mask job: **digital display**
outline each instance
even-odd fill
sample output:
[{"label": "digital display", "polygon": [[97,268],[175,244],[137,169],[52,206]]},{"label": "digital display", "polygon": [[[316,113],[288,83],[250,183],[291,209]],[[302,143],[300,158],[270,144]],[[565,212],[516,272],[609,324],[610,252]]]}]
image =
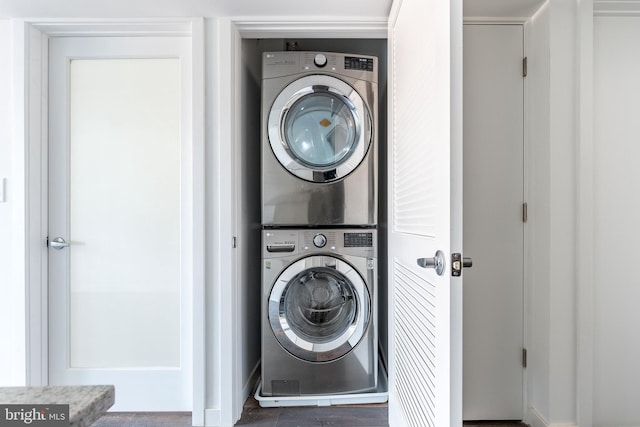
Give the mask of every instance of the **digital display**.
[{"label": "digital display", "polygon": [[345,70],[369,71],[373,73],[374,64],[374,60],[371,58],[357,57],[345,56],[345,62],[344,66]]},{"label": "digital display", "polygon": [[344,233],[344,248],[353,247],[373,247],[373,233],[369,232],[363,232],[359,233]]}]

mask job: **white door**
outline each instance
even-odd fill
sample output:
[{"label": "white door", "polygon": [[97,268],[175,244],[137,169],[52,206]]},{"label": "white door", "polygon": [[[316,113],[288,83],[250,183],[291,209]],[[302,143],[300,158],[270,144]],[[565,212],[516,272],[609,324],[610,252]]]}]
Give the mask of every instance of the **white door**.
[{"label": "white door", "polygon": [[191,279],[189,265],[192,238],[190,178],[191,80],[190,37],[92,37],[88,38],[52,38],[49,47],[49,382],[53,385],[74,384],[115,384],[116,394],[115,411],[190,411],[192,406],[191,331]]},{"label": "white door", "polygon": [[469,24],[464,26],[464,252],[474,260],[473,268],[465,272],[464,309],[464,370],[463,416],[465,420],[518,420],[523,418],[523,365],[522,361],[523,333],[524,226],[522,212],[524,197],[524,136],[523,25],[483,25]]},{"label": "white door", "polygon": [[[462,416],[462,279],[452,276],[451,254],[462,251],[462,1],[403,0],[394,2],[389,24],[390,73],[389,136],[389,247],[390,319],[389,377],[390,381],[389,418],[390,426],[460,426]],[[443,254],[444,268],[440,275],[432,268],[421,268],[416,261],[420,258],[433,258],[439,250]]]}]

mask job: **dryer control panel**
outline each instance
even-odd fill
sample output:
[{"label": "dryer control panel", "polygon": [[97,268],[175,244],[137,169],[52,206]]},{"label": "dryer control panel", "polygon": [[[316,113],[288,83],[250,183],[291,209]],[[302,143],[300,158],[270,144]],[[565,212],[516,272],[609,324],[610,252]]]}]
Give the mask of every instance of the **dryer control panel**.
[{"label": "dryer control panel", "polygon": [[263,79],[280,77],[303,73],[318,73],[335,74],[376,83],[378,82],[378,58],[373,56],[328,52],[287,51],[283,52],[263,52]]}]

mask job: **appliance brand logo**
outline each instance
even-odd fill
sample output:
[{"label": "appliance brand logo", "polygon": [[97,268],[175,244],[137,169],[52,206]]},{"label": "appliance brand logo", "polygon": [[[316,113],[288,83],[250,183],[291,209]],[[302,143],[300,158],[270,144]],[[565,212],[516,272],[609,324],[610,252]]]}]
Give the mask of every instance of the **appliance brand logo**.
[{"label": "appliance brand logo", "polygon": [[8,404],[6,405],[0,405],[0,427],[27,426],[50,427],[69,427],[69,404],[41,405],[29,405]]}]

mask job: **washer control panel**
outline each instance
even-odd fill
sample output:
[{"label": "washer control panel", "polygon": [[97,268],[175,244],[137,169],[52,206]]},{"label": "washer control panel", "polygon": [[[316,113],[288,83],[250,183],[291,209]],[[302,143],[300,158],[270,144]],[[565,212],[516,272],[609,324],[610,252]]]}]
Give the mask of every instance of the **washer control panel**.
[{"label": "washer control panel", "polygon": [[296,254],[329,253],[369,257],[375,257],[377,253],[377,230],[373,229],[285,229],[276,228],[263,230],[262,239],[263,248],[262,250],[264,258],[288,257]]},{"label": "washer control panel", "polygon": [[344,247],[373,247],[373,233],[369,231],[369,232],[344,233]]}]

